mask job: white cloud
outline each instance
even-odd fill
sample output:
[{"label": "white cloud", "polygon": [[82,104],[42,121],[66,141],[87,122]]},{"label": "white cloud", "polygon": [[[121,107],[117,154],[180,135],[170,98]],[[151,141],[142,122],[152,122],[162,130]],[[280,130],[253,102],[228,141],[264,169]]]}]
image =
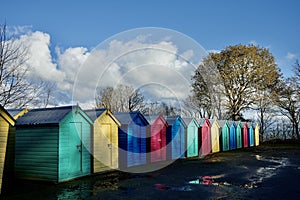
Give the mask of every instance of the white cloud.
[{"label": "white cloud", "polygon": [[292,60],[296,58],[296,55],[292,53],[288,52],[286,56],[286,57],[288,60]]},{"label": "white cloud", "polygon": [[253,45],[257,46],[259,44],[254,40],[253,40],[248,43],[251,45]]},{"label": "white cloud", "polygon": [[35,32],[31,32],[25,35],[22,35],[19,40],[22,44],[26,45],[28,49],[28,59],[25,63],[30,67],[29,76],[41,78],[45,80],[58,82],[62,80],[64,77],[64,73],[61,71],[57,69],[57,65],[52,61],[52,58],[51,53],[49,48],[50,44],[50,35],[42,32],[37,31]]},{"label": "white cloud", "polygon": [[32,32],[32,26],[28,26],[30,25],[26,26],[8,26],[7,29],[8,36],[12,36],[15,37],[21,35],[27,34]]},{"label": "white cloud", "polygon": [[208,50],[209,53],[220,53],[222,51],[220,50]]},{"label": "white cloud", "polygon": [[[62,50],[57,46],[56,51],[57,58],[53,60],[50,50],[50,34],[37,31],[38,32],[30,32],[20,37],[20,41],[28,45],[29,57],[27,64],[32,67],[31,76],[37,77],[57,83],[57,87],[65,94],[74,97],[74,103],[78,102],[82,105],[91,104],[94,100],[96,94],[95,92],[98,87],[115,86],[118,84],[126,84],[134,87],[143,89],[146,94],[158,100],[163,99],[182,99],[186,97],[190,91],[191,77],[203,56],[207,55],[203,48],[197,46],[193,49],[191,43],[186,43],[182,40],[183,45],[179,43],[175,43],[171,41],[174,37],[164,37],[160,40],[149,38],[153,35],[138,35],[130,39],[116,38],[110,40],[91,51],[84,47],[67,48],[66,50]],[[163,39],[168,38],[168,40]]]},{"label": "white cloud", "polygon": [[[129,84],[136,88],[144,88],[144,90],[152,90],[146,93],[161,98],[177,98],[182,99],[186,97],[190,91],[191,77],[197,67],[188,61],[192,58],[195,53],[193,50],[187,50],[180,54],[177,46],[171,42],[162,41],[155,43],[151,43],[144,41],[140,41],[138,38],[125,42],[117,40],[112,40],[109,44],[107,49],[98,49],[94,50],[81,68],[76,80],[75,93],[74,91],[75,99],[82,101],[95,98],[95,87],[115,86],[118,84]],[[157,88],[149,87],[149,84],[157,85],[161,86],[159,90]]]},{"label": "white cloud", "polygon": [[88,52],[87,48],[81,47],[77,47],[75,48],[70,48],[66,49],[63,53],[59,48],[56,48],[56,52],[58,57],[58,63],[60,72],[61,71],[65,74],[64,78],[59,84],[58,82],[58,87],[63,90],[70,91],[72,90],[74,82],[74,80],[80,67],[86,60],[90,53]]}]

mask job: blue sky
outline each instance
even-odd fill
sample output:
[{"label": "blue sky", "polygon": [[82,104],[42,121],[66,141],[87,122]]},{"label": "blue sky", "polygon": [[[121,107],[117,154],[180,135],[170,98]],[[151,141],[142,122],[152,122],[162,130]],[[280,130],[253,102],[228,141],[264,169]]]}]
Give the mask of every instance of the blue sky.
[{"label": "blue sky", "polygon": [[[247,44],[251,42],[255,42],[261,46],[268,47],[275,56],[280,67],[290,67],[300,55],[300,41],[299,37],[300,29],[300,3],[296,0],[269,1],[265,0],[253,0],[249,1],[229,0],[199,0],[177,1],[179,0],[167,1],[156,0],[148,1],[136,1],[132,0],[122,1],[65,1],[60,0],[42,1],[27,0],[25,1],[10,0],[1,3],[1,10],[0,19],[3,23],[4,19],[9,26],[31,26],[33,30],[43,31],[51,35],[51,49],[58,45],[62,48],[81,46],[92,48],[102,41],[115,34],[129,29],[141,27],[160,27],[173,29],[183,33],[193,38],[207,50],[215,49],[217,50],[224,49],[226,46],[240,43]],[[291,59],[286,58],[289,53]]]},{"label": "blue sky", "polygon": [[10,0],[1,2],[0,23],[6,22],[8,26],[13,27],[26,36],[22,40],[29,43],[34,44],[31,53],[33,58],[31,63],[43,69],[36,69],[40,76],[50,79],[57,82],[62,90],[71,90],[67,83],[73,84],[71,77],[74,77],[75,64],[83,63],[89,55],[89,51],[105,40],[121,32],[136,28],[149,27],[158,27],[170,29],[180,32],[192,38],[207,50],[221,50],[230,45],[254,43],[270,49],[283,73],[287,76],[291,74],[291,67],[300,56],[300,1],[294,0],[243,0],[189,0],[185,1],[179,0],[156,0],[148,1],[134,0],[118,1],[106,0],[69,1],[57,0],[46,1],[30,0]]}]

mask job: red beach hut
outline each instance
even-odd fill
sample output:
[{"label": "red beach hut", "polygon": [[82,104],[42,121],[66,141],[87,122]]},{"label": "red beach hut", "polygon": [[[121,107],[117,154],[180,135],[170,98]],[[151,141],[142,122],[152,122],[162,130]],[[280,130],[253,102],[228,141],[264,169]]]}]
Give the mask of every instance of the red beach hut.
[{"label": "red beach hut", "polygon": [[198,138],[199,142],[198,140],[199,155],[206,155],[210,153],[211,153],[211,136],[210,129],[211,125],[208,119],[198,119],[198,120],[200,127],[198,133],[199,133]]},{"label": "red beach hut", "polygon": [[144,115],[144,116],[147,120],[149,122],[150,126],[147,127],[147,146],[148,158],[151,163],[154,162],[162,161],[166,160],[166,132],[168,125],[165,119],[162,115]]},{"label": "red beach hut", "polygon": [[244,123],[243,130],[243,147],[248,147],[248,133],[249,127],[247,123]]}]

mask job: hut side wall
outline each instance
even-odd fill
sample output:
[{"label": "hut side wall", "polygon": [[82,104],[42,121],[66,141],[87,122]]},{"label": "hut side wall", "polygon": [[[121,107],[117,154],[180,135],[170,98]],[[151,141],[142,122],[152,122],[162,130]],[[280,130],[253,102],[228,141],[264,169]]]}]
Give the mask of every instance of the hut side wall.
[{"label": "hut side wall", "polygon": [[[9,129],[9,131],[7,141],[6,151],[4,167],[3,171],[2,186],[2,191],[7,190],[11,187],[13,187],[14,181],[15,155],[15,134],[16,130],[15,126],[11,126],[10,124]],[[1,185],[0,187],[1,189]]]},{"label": "hut side wall", "polygon": [[126,124],[122,124],[118,129],[118,139],[119,145],[118,143],[119,149],[119,168],[125,168],[127,167],[127,163],[128,145],[128,139],[129,137],[127,133],[128,131],[128,125]]},{"label": "hut side wall", "polygon": [[9,126],[10,126],[9,123],[0,116],[0,191],[2,187],[3,171],[5,163],[7,147],[8,138]]},{"label": "hut side wall", "polygon": [[39,126],[26,127],[16,127],[16,136],[15,173],[17,178],[26,179],[38,180],[42,180],[56,182],[58,181],[58,131],[58,126],[45,127]]}]

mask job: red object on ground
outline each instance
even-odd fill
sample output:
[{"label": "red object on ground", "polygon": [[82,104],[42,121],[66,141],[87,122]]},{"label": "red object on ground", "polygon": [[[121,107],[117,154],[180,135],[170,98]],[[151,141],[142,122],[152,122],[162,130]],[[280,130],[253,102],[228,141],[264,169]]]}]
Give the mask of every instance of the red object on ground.
[{"label": "red object on ground", "polygon": [[206,185],[208,185],[212,184],[213,180],[211,176],[203,176],[202,179],[202,183]]},{"label": "red object on ground", "polygon": [[156,188],[160,190],[167,190],[170,188],[166,186],[161,184],[155,184]]}]

